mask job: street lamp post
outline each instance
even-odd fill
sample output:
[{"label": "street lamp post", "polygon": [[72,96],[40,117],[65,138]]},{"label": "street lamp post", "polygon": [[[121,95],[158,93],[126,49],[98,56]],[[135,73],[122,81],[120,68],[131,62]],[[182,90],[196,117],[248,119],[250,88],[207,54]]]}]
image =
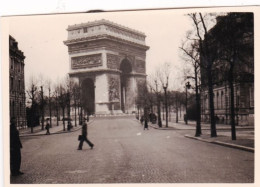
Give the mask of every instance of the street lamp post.
[{"label": "street lamp post", "polygon": [[185,84],[186,92],[186,104],[185,102],[186,106],[186,114],[185,123],[187,126],[188,122],[187,109],[187,104],[188,106],[187,102],[188,102],[187,94],[187,90],[190,89],[191,85],[190,85],[189,81]]},{"label": "street lamp post", "polygon": [[167,99],[167,84],[164,86],[163,86],[165,97],[165,103],[166,117],[166,127],[168,127],[168,112]]}]

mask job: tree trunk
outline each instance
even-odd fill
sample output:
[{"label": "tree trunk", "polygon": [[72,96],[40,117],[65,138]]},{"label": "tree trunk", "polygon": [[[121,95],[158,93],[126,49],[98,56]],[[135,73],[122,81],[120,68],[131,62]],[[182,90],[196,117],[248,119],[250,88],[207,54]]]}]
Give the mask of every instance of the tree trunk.
[{"label": "tree trunk", "polygon": [[75,127],[77,127],[77,110],[76,101],[74,101],[75,106],[74,104],[75,112]]},{"label": "tree trunk", "polygon": [[58,104],[56,109],[57,121],[57,126],[59,126],[59,111]]},{"label": "tree trunk", "polygon": [[182,104],[180,104],[180,110],[179,112],[180,116],[180,120],[181,118],[181,114],[182,108]]},{"label": "tree trunk", "polygon": [[44,110],[42,106],[42,112],[41,110],[42,115],[41,113],[42,119],[41,120],[42,126],[42,130],[44,130]]},{"label": "tree trunk", "polygon": [[176,123],[178,123],[178,118],[179,120],[178,115],[178,105],[177,96],[177,92],[176,95],[175,102],[176,116]]},{"label": "tree trunk", "polygon": [[178,123],[178,107],[176,105],[176,123]]},{"label": "tree trunk", "polygon": [[163,120],[165,120],[164,107],[165,106],[162,107],[163,111]]},{"label": "tree trunk", "polygon": [[[34,111],[34,106],[32,103],[31,109],[31,113],[30,111],[31,115],[30,117],[29,120],[30,118],[31,128],[31,133],[33,133],[33,117],[31,117],[35,115],[33,114],[32,116],[32,111]],[[33,101],[32,102],[33,104]]]},{"label": "tree trunk", "polygon": [[168,106],[168,111],[169,117],[168,118],[170,122],[171,120],[171,108],[169,104]]},{"label": "tree trunk", "polygon": [[63,116],[62,122],[63,120],[63,131],[65,131],[65,108],[63,106],[62,110]]},{"label": "tree trunk", "polygon": [[229,79],[230,95],[230,103],[231,117],[230,115],[231,119],[231,130],[232,140],[236,140],[236,135],[235,120],[235,116],[234,101],[234,94],[233,79],[233,64],[231,64],[229,72]]},{"label": "tree trunk", "polygon": [[207,68],[208,80],[208,87],[209,97],[210,109],[210,113],[211,129],[211,137],[217,137],[216,127],[215,118],[214,104],[213,97],[213,91],[212,78],[211,67],[209,67]]},{"label": "tree trunk", "polygon": [[[50,127],[52,127],[52,116],[51,105],[51,101],[49,101],[49,107],[50,121]],[[49,95],[49,97],[50,97],[50,96]]]},{"label": "tree trunk", "polygon": [[157,107],[158,117],[157,121],[158,120],[157,122],[159,127],[162,127],[161,116],[160,102],[159,98],[158,97],[157,95]]},{"label": "tree trunk", "polygon": [[201,115],[200,102],[200,98],[198,84],[197,76],[197,72],[195,69],[195,81],[196,97],[196,109],[197,107],[196,116],[197,120],[196,121],[196,131],[195,136],[197,137],[201,135],[202,134],[201,131]]},{"label": "tree trunk", "polygon": [[166,115],[165,113],[166,121],[166,127],[168,127],[168,108],[167,104],[168,106],[167,99],[167,91],[165,88],[165,109]]}]

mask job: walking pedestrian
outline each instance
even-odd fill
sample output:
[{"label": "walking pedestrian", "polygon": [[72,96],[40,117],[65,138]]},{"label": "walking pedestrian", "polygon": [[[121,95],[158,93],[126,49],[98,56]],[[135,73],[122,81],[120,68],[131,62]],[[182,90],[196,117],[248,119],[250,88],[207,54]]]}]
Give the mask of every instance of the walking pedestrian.
[{"label": "walking pedestrian", "polygon": [[143,125],[144,117],[143,115],[142,115],[140,120],[141,124],[142,125]]},{"label": "walking pedestrian", "polygon": [[85,122],[83,123],[82,130],[82,134],[80,140],[79,147],[78,145],[78,150],[82,150],[83,142],[86,141],[86,142],[91,148],[92,150],[94,146],[94,144],[90,141],[88,140],[87,135],[88,134],[87,131],[87,121],[86,123],[87,119],[85,118],[84,117]]},{"label": "walking pedestrian", "polygon": [[148,121],[147,116],[144,121],[144,131],[145,129],[149,130],[148,127]]},{"label": "walking pedestrian", "polygon": [[10,164],[11,174],[12,176],[16,176],[24,174],[24,173],[20,171],[21,161],[21,151],[22,145],[19,136],[19,132],[16,127],[16,122],[15,118],[13,118],[11,119],[10,132]]},{"label": "walking pedestrian", "polygon": [[47,120],[46,128],[45,126],[46,131],[46,135],[50,135],[49,128],[50,130],[49,117]]},{"label": "walking pedestrian", "polygon": [[73,126],[71,124],[71,119],[68,120],[67,130],[70,131]]}]

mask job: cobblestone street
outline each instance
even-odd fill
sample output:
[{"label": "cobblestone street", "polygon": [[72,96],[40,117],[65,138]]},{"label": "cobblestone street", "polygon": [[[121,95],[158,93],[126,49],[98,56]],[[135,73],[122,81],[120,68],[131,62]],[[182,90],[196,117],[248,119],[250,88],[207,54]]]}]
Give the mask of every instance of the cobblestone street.
[{"label": "cobblestone street", "polygon": [[[22,161],[21,170],[26,174],[16,177],[11,177],[11,183],[31,184],[68,183],[173,183],[250,183],[254,182],[254,153],[194,140],[184,137],[182,130],[159,130],[152,128],[144,131],[143,126],[131,117],[123,118],[99,118],[89,125],[88,130],[88,137],[95,145],[93,150],[84,142],[82,151],[77,150],[78,144],[78,135],[82,132],[79,130],[67,133],[37,136],[25,136],[21,137],[23,145],[22,154]],[[185,130],[185,133],[194,131]]]}]

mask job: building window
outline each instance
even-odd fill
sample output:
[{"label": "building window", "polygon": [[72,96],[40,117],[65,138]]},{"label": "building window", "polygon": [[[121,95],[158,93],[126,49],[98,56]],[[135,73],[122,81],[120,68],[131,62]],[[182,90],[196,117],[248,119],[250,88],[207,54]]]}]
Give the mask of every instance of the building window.
[{"label": "building window", "polygon": [[10,116],[13,117],[12,110],[12,101],[10,99],[10,105],[9,108],[10,106],[9,112],[10,110]]},{"label": "building window", "polygon": [[205,95],[205,103],[204,101],[205,105],[205,109],[208,109],[208,104],[207,95]]},{"label": "building window", "polygon": [[222,90],[221,92],[221,109],[223,109],[223,107],[224,103],[222,102],[224,102],[223,99],[224,94]]},{"label": "building window", "polygon": [[12,91],[14,87],[14,78],[12,76],[10,82],[11,82],[11,86],[10,87]]},{"label": "building window", "polygon": [[18,62],[18,72],[20,72],[21,67],[21,63]]},{"label": "building window", "polygon": [[21,89],[21,82],[22,81],[18,80],[18,91],[22,90]]},{"label": "building window", "polygon": [[12,101],[12,117],[15,117],[15,103],[16,102]]},{"label": "building window", "polygon": [[238,110],[239,106],[239,102],[240,98],[238,94],[236,97],[236,107]]},{"label": "building window", "polygon": [[88,28],[84,28],[83,31],[85,33],[89,32],[88,31]]},{"label": "building window", "polygon": [[22,116],[22,103],[20,101],[19,112],[19,116]]},{"label": "building window", "polygon": [[217,91],[216,103],[216,107],[218,110],[219,106],[219,93]]},{"label": "building window", "polygon": [[14,60],[15,59],[11,58],[11,69],[14,69]]},{"label": "building window", "polygon": [[250,87],[249,92],[249,93],[250,107],[254,107],[254,87]]}]

